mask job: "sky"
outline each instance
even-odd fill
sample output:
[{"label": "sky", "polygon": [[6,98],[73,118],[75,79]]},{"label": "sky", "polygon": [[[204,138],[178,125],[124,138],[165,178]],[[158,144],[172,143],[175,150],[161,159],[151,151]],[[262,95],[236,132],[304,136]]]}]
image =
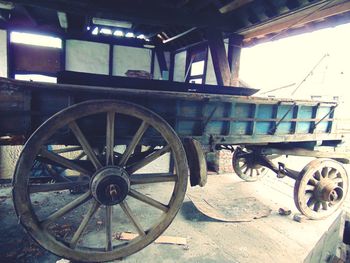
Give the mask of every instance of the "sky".
[{"label": "sky", "polygon": [[[298,98],[310,98],[311,94],[326,97],[338,96],[350,102],[350,23],[330,28],[323,29],[316,31],[261,44],[248,48],[242,49],[241,57],[240,78],[244,81],[248,83],[254,88],[260,89],[259,95],[267,91],[277,88],[295,83],[293,86],[279,91],[265,94],[287,97],[290,97],[293,91],[311,71],[312,73],[300,86],[293,97]],[[321,59],[321,61],[314,71],[312,69]]]}]

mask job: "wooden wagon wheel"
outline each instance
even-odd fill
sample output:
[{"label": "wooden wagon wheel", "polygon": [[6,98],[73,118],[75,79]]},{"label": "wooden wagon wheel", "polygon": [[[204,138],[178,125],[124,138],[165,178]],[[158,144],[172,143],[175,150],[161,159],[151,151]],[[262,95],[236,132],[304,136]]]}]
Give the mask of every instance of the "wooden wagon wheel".
[{"label": "wooden wagon wheel", "polygon": [[254,155],[246,149],[245,148],[243,149],[239,147],[238,146],[234,152],[232,159],[232,165],[235,172],[240,178],[248,182],[253,182],[258,180],[264,176],[265,176],[268,171],[268,169],[256,163],[254,159]]},{"label": "wooden wagon wheel", "polygon": [[299,178],[296,182],[294,188],[294,201],[299,211],[310,219],[321,219],[326,217],[337,211],[345,199],[348,189],[348,178],[347,173],[342,164],[334,160],[328,159],[315,159],[305,166],[304,168],[300,173]]},{"label": "wooden wagon wheel", "polygon": [[[184,198],[187,185],[188,169],[186,155],[181,142],[172,128],[160,117],[154,113],[142,107],[126,102],[107,100],[97,100],[80,103],[63,110],[53,116],[38,128],[26,143],[18,161],[14,177],[13,197],[16,211],[20,221],[27,231],[41,246],[57,255],[74,260],[88,262],[95,262],[108,261],[127,256],[140,250],[154,241],[170,224],[180,208]],[[33,162],[39,157],[58,164],[83,175],[87,179],[70,182],[47,184],[33,184],[29,179]],[[46,150],[44,146],[48,139],[63,127],[68,127],[82,147],[88,158],[90,165],[83,166],[76,162],[54,152]],[[95,114],[106,117],[105,142],[105,157],[97,156],[79,124],[79,119],[90,117]],[[118,136],[118,127],[114,128],[120,116],[131,118],[139,121],[140,125],[135,134],[130,134],[130,139],[124,152],[117,159],[114,153],[115,140]],[[164,154],[170,152],[174,159],[175,168],[173,173],[163,175],[139,175],[134,173]],[[139,145],[145,133],[150,129],[156,130],[163,140],[163,144],[143,158],[131,163],[135,147]],[[55,209],[52,213],[43,215],[32,201],[33,195],[45,194],[50,192],[47,198],[55,198],[59,194],[58,198],[72,198],[70,202]],[[103,235],[102,247],[91,244],[87,236],[91,234],[87,230],[97,214],[103,216],[104,227],[99,233]],[[127,224],[138,233],[132,240],[122,242],[114,238],[113,224],[117,227]],[[150,193],[142,194],[141,187],[162,187],[167,184],[170,188],[167,201],[162,202],[153,198]],[[79,196],[70,194],[68,190],[77,185],[87,185],[85,192]],[[66,220],[70,219],[78,224],[69,226],[71,231],[65,232],[64,236],[56,232],[58,226],[60,230],[67,226]],[[135,214],[132,205],[133,201],[136,207],[143,205],[146,209],[140,214]],[[147,226],[142,225],[141,219],[148,219]],[[84,217],[80,218],[81,214],[77,215],[76,211],[83,211]],[[115,222],[115,217],[120,218],[120,222]]]}]

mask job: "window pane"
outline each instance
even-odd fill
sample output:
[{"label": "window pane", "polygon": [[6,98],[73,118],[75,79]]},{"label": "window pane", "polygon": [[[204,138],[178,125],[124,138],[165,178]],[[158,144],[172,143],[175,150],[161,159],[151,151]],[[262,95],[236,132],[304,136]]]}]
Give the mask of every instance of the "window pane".
[{"label": "window pane", "polygon": [[190,81],[188,82],[195,84],[202,84],[202,79],[200,78],[196,78],[198,79],[190,79]]},{"label": "window pane", "polygon": [[15,79],[20,80],[31,81],[44,82],[53,83],[57,83],[57,79],[56,77],[52,77],[38,74],[15,74]]},{"label": "window pane", "polygon": [[205,64],[204,60],[202,61],[200,61],[192,63],[191,70],[191,71],[190,75],[193,76],[199,75],[203,75],[204,69],[204,62]]},{"label": "window pane", "polygon": [[42,46],[47,47],[58,48],[62,48],[62,41],[60,38],[42,35],[26,33],[18,32],[11,32],[10,41],[14,43],[26,44],[31,45]]}]

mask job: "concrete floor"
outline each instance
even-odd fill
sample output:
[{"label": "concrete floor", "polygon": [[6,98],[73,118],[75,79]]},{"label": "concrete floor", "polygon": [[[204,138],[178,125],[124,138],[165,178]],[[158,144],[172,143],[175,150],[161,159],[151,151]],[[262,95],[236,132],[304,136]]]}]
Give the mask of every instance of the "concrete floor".
[{"label": "concrete floor", "polygon": [[[174,221],[163,235],[183,237],[187,238],[188,246],[176,245],[152,244],[135,254],[121,260],[123,262],[202,262],[270,262],[302,262],[315,245],[322,235],[331,225],[338,213],[325,220],[319,221],[306,220],[301,223],[293,221],[291,216],[297,212],[293,200],[293,182],[287,178],[278,180],[269,174],[259,182],[251,183],[242,182],[234,173],[224,175],[213,175],[209,177],[207,186],[203,189],[209,193],[215,193],[219,192],[228,198],[245,197],[255,197],[272,210],[271,214],[267,217],[254,220],[250,222],[234,223],[226,223],[217,221],[207,217],[199,212],[187,197],[180,211]],[[21,226],[17,224],[17,219],[14,212],[9,188],[1,188],[0,193],[0,220],[1,224],[0,247],[0,262],[55,262],[60,259],[37,246],[24,232]],[[285,217],[279,215],[277,210],[282,206],[292,210],[293,214]],[[39,198],[37,202],[45,202]]]}]

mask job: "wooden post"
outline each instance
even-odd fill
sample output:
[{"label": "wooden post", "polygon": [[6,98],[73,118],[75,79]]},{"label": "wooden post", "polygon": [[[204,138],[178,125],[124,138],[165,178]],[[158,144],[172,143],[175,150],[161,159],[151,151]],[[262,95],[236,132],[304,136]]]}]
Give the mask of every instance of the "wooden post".
[{"label": "wooden post", "polygon": [[158,49],[155,49],[156,57],[157,55],[158,64],[160,68],[161,77],[164,78],[164,72],[169,72],[165,57],[165,55],[163,51]]},{"label": "wooden post", "polygon": [[238,35],[234,35],[229,37],[228,57],[228,61],[230,68],[231,72],[231,76],[230,85],[233,86],[240,86],[239,82],[239,78],[240,58],[243,39],[243,36]]},{"label": "wooden post", "polygon": [[211,53],[214,69],[217,81],[217,84],[223,86],[229,86],[230,84],[230,77],[231,79],[230,69],[227,57],[226,55],[222,32],[213,28],[208,28],[207,31],[207,37],[209,46]]}]

